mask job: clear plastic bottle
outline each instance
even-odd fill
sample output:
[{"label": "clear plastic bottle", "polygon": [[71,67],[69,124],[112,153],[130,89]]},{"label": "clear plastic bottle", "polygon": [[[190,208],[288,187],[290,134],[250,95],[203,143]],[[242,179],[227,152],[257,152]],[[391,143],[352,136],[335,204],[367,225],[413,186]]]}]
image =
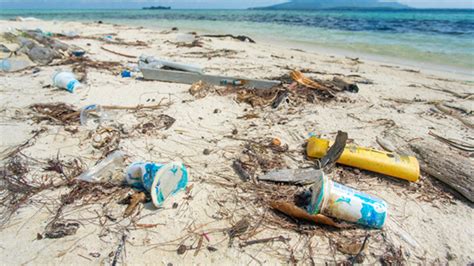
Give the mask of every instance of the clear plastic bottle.
[{"label": "clear plastic bottle", "polygon": [[112,177],[114,173],[118,171],[123,172],[125,155],[120,151],[115,151],[107,156],[107,157],[84,173],[76,178],[83,181],[91,182],[95,182],[104,181],[108,176],[108,178]]},{"label": "clear plastic bottle", "polygon": [[28,67],[30,64],[27,60],[12,58],[8,58],[0,60],[0,67],[1,71],[6,72],[10,72],[20,70]]},{"label": "clear plastic bottle", "polygon": [[78,81],[73,73],[69,72],[57,72],[53,77],[53,82],[54,86],[65,89],[70,92],[72,93],[78,88],[82,87],[82,84]]}]

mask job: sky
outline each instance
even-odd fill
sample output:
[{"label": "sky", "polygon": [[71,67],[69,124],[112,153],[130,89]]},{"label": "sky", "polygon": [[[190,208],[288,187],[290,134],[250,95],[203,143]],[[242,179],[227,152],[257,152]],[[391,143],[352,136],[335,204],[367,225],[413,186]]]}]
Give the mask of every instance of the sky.
[{"label": "sky", "polygon": [[[171,6],[173,8],[239,8],[258,7],[287,2],[284,0],[158,0],[71,0],[0,0],[0,8],[114,8],[139,8],[144,6],[157,5]],[[474,8],[474,0],[398,0],[398,2],[417,8]]]}]

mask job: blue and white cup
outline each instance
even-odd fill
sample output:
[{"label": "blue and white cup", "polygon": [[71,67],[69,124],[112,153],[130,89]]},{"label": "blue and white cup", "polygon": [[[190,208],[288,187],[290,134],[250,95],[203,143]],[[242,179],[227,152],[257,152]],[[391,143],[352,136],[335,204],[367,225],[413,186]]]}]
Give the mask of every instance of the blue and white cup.
[{"label": "blue and white cup", "polygon": [[320,213],[324,215],[359,224],[364,226],[378,229],[382,228],[386,220],[388,207],[387,203],[383,200],[365,193],[353,189],[328,179],[325,175],[318,178],[318,182],[315,183],[312,188],[312,197],[311,202],[307,208],[308,212],[312,214],[316,214]]},{"label": "blue and white cup", "polygon": [[188,171],[182,162],[174,162],[165,164],[149,162],[135,162],[128,167],[126,173],[126,180],[129,185],[137,189],[145,190],[150,193],[154,206],[158,207],[162,206],[163,202],[170,196],[186,188],[188,181]]}]

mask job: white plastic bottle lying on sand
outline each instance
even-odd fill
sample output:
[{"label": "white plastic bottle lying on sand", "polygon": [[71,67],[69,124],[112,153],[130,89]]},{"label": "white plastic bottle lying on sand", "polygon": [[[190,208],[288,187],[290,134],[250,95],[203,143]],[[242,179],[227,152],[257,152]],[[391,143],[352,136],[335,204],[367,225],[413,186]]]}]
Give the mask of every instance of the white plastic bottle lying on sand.
[{"label": "white plastic bottle lying on sand", "polygon": [[160,207],[167,198],[172,195],[185,188],[186,188],[188,181],[188,171],[182,162],[175,162],[164,164],[149,162],[135,162],[128,167],[126,173],[126,180],[128,184],[137,189],[143,189],[147,191],[151,194],[152,201],[155,207]]},{"label": "white plastic bottle lying on sand", "polygon": [[72,93],[78,88],[82,87],[82,84],[78,81],[73,73],[69,72],[57,72],[53,77],[53,82],[54,86],[65,89],[70,92]]}]

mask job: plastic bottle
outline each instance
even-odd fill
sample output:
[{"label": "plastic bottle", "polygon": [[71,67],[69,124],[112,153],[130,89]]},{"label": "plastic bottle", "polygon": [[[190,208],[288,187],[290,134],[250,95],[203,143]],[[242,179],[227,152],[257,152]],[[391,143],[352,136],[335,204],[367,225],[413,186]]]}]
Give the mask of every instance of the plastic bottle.
[{"label": "plastic bottle", "polygon": [[174,162],[166,164],[147,162],[135,162],[128,167],[126,173],[126,182],[133,187],[146,190],[150,193],[154,206],[160,207],[167,198],[172,195],[185,188],[188,182],[188,172],[185,166],[180,162]]},{"label": "plastic bottle", "polygon": [[6,72],[8,72],[20,70],[30,66],[30,64],[28,61],[20,59],[11,58],[7,58],[0,61],[0,67],[1,71]]},{"label": "plastic bottle", "polygon": [[387,212],[387,203],[380,199],[329,180],[325,175],[315,177],[317,181],[312,188],[311,202],[307,208],[308,212],[312,214],[322,214],[343,220],[360,224],[364,226],[375,228],[382,228],[386,220]]},{"label": "plastic bottle", "polygon": [[[358,146],[349,143],[345,148],[337,163],[375,172],[414,182],[418,181],[420,174],[420,167],[416,158],[412,156],[405,156]],[[315,158],[323,158],[331,144],[329,140],[321,139],[313,136],[309,138],[307,148],[307,156]]]},{"label": "plastic bottle", "polygon": [[82,87],[82,84],[78,81],[73,73],[69,72],[57,72],[53,77],[53,82],[54,86],[65,89],[70,92],[72,93],[78,88]]},{"label": "plastic bottle", "polygon": [[120,151],[115,151],[107,156],[107,157],[84,173],[77,177],[80,180],[91,182],[97,182],[103,180],[107,177],[111,177],[117,168],[124,169],[124,154]]}]

